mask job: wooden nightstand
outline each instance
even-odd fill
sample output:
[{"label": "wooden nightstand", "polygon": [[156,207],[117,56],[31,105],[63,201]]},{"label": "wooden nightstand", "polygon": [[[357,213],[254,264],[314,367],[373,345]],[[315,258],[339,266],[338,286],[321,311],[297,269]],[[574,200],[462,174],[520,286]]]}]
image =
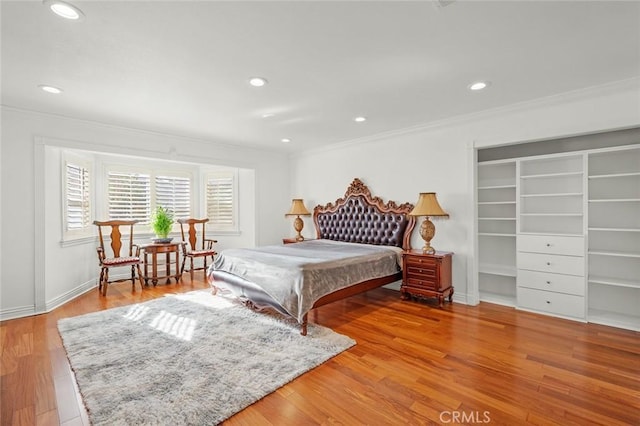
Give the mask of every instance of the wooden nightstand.
[{"label": "wooden nightstand", "polygon": [[403,299],[407,299],[411,296],[424,297],[437,297],[439,305],[442,309],[444,298],[448,297],[451,303],[454,290],[452,283],[452,259],[453,253],[449,252],[437,252],[434,254],[425,254],[420,250],[412,250],[403,252],[403,278],[401,288],[401,295]]}]

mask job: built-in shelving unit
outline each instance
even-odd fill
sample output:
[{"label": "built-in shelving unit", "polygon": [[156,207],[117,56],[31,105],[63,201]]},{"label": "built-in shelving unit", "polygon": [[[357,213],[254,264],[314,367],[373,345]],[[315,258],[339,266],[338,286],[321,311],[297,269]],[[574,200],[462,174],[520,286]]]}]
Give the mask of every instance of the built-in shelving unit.
[{"label": "built-in shelving unit", "polygon": [[506,161],[488,162],[479,164],[477,172],[478,225],[479,277],[480,300],[512,306],[515,306],[516,296],[516,273],[515,244],[517,225],[517,199],[516,160]]},{"label": "built-in shelving unit", "polygon": [[477,279],[480,300],[574,320],[591,322],[640,331],[640,128],[554,140],[479,149],[476,171],[477,207]]},{"label": "built-in shelving unit", "polygon": [[517,238],[517,308],[524,309],[579,320],[586,321],[586,305],[584,217],[585,181],[584,177],[585,159],[584,154],[544,156],[520,160],[519,191],[519,232]]},{"label": "built-in shelving unit", "polygon": [[548,157],[532,160],[521,160],[520,167],[520,233],[579,235],[584,234],[583,223],[584,175],[583,170],[583,155],[574,155],[572,156]]},{"label": "built-in shelving unit", "polygon": [[640,330],[640,147],[628,147],[623,149],[607,150],[589,153],[588,159],[588,321],[609,325]]}]

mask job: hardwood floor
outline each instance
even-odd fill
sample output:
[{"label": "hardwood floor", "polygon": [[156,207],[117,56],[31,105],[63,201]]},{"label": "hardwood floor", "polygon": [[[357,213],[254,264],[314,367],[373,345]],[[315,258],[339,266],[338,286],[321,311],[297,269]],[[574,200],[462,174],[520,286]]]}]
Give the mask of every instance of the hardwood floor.
[{"label": "hardwood floor", "polygon": [[[398,291],[379,289],[316,309],[310,315],[310,320],[356,339],[357,345],[302,376],[226,421],[226,425],[401,424],[468,424],[483,423],[513,425],[527,424],[548,425],[640,425],[640,333],[597,325],[561,320],[485,303],[475,307],[455,304],[439,309],[434,304],[400,300]],[[57,319],[149,300],[169,292],[184,292],[208,287],[199,273],[191,284],[187,273],[182,284],[161,285],[132,293],[130,282],[111,285],[105,298],[92,291],[47,314],[0,323],[1,425],[88,425],[89,421],[59,338],[56,326]]]}]

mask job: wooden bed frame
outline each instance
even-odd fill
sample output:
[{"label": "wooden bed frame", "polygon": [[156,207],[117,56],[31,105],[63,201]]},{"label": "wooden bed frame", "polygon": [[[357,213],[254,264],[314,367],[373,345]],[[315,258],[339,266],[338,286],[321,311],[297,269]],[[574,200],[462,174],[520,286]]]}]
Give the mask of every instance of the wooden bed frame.
[{"label": "wooden bed frame", "polygon": [[[313,217],[318,239],[324,239],[347,242],[393,246],[411,250],[410,240],[415,225],[415,217],[407,215],[413,208],[412,203],[397,204],[393,201],[384,202],[381,198],[372,196],[368,187],[356,177],[347,189],[344,197],[323,206],[319,205],[314,208]],[[256,284],[220,271],[213,271],[208,275],[215,295],[217,288],[215,282],[221,281],[239,297],[243,299],[246,305],[256,310],[272,308],[288,316],[286,311]],[[316,308],[402,279],[402,271],[392,275],[362,282],[326,295],[315,302],[312,308]],[[301,325],[301,334],[306,336],[308,314],[305,314]]]}]

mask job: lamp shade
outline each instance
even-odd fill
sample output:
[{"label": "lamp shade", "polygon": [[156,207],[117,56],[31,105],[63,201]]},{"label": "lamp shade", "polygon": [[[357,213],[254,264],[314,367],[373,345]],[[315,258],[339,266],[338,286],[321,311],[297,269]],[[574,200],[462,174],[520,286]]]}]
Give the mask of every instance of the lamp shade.
[{"label": "lamp shade", "polygon": [[419,216],[442,217],[449,217],[449,214],[445,212],[439,204],[436,197],[436,193],[432,192],[426,192],[424,193],[420,193],[419,198],[413,210],[408,214],[411,216]]},{"label": "lamp shade", "polygon": [[302,199],[293,199],[292,202],[290,209],[285,215],[286,216],[293,216],[291,215],[300,216],[308,216],[312,214],[307,210],[307,209],[304,204]]}]

